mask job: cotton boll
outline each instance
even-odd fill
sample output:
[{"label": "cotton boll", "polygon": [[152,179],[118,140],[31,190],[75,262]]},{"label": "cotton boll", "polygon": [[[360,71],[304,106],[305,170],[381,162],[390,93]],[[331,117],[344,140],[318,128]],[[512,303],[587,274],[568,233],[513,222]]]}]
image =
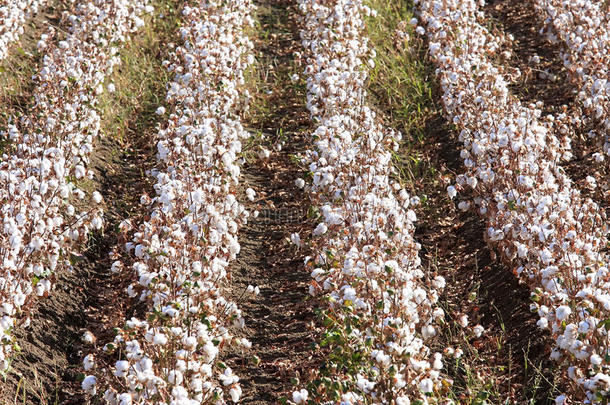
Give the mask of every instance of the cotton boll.
[{"label": "cotton boll", "polygon": [[96,393],[96,387],[97,379],[95,376],[89,375],[90,376],[86,376],[81,385],[82,389],[88,394],[91,395],[95,395]]},{"label": "cotton boll", "polygon": [[473,332],[476,338],[482,337],[481,336],[484,331],[484,328],[480,325],[476,325],[473,329]]},{"label": "cotton boll", "polygon": [[92,195],[93,199],[93,200],[96,204],[100,204],[101,203],[103,199],[101,194],[97,191],[94,191]]},{"label": "cotton boll", "polygon": [[555,313],[556,317],[559,321],[564,321],[572,312],[571,308],[565,305],[562,305],[557,308]]},{"label": "cotton boll", "polygon": [[433,391],[434,385],[432,380],[428,378],[426,378],[421,381],[419,385],[421,392],[426,393],[430,393]]},{"label": "cotton boll", "polygon": [[326,224],[322,222],[323,223],[318,224],[314,230],[313,233],[314,236],[319,236],[324,234],[327,232],[328,228]]},{"label": "cotton boll", "polygon": [[87,344],[94,344],[96,340],[95,336],[89,331],[85,331],[81,338],[82,341]]},{"label": "cotton boll", "polygon": [[457,194],[457,191],[455,187],[453,186],[448,186],[447,188],[447,192],[450,199],[454,199]]},{"label": "cotton boll", "polygon": [[88,354],[83,360],[83,367],[85,371],[88,371],[92,369],[95,365],[94,355],[92,354]]},{"label": "cotton boll", "polygon": [[301,391],[296,391],[292,393],[292,400],[297,404],[302,404],[307,402],[308,398],[308,394],[307,390],[303,389],[299,390]]}]

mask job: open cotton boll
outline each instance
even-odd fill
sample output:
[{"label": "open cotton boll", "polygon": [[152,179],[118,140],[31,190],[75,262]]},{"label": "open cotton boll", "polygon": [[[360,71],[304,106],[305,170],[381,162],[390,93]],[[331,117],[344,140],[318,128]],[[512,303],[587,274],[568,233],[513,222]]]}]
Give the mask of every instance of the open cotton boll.
[{"label": "open cotton boll", "polygon": [[247,188],[246,191],[246,195],[249,201],[254,201],[256,196],[256,192],[251,188]]},{"label": "open cotton boll", "polygon": [[95,376],[89,375],[90,376],[86,376],[82,382],[81,386],[83,390],[84,391],[88,394],[91,395],[95,395],[96,393],[96,386],[97,380]]}]

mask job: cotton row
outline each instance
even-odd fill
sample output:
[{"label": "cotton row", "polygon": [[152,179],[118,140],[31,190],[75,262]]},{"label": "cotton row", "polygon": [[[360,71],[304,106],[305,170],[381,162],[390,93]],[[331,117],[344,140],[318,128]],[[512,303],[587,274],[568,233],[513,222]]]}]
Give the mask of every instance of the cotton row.
[{"label": "cotton row", "polygon": [[39,11],[39,8],[46,4],[47,0],[10,0],[0,6],[0,60],[4,59],[7,55],[11,44],[18,41],[20,36],[24,33],[24,27],[28,19]]},{"label": "cotton row", "polygon": [[[602,125],[604,137],[603,151],[606,156],[610,156],[610,15],[604,2],[587,0],[572,1],[562,0],[536,0],[535,4],[545,18],[547,36],[555,43],[561,42],[564,46],[562,57],[563,61],[571,76],[580,88],[578,98],[587,112],[589,117]],[[603,155],[598,153],[598,160],[604,159]]]},{"label": "cotton row", "polygon": [[99,131],[100,119],[95,110],[96,101],[105,77],[119,60],[113,44],[126,39],[126,35],[142,25],[140,15],[147,10],[144,2],[137,2],[95,0],[77,5],[69,16],[69,32],[63,41],[53,42],[54,31],[44,35],[38,46],[45,52],[41,71],[35,76],[34,104],[20,120],[14,116],[7,132],[10,143],[2,157],[0,165],[0,216],[2,227],[0,234],[0,339],[0,369],[7,369],[12,345],[12,331],[19,315],[27,315],[31,295],[43,296],[49,293],[59,268],[69,265],[70,253],[87,239],[90,230],[102,228],[101,195],[97,192],[88,195],[80,186],[93,173],[87,169],[88,158],[93,148],[92,144]]},{"label": "cotton row", "polygon": [[[138,312],[142,317],[128,319],[113,340],[98,353],[92,353],[85,358],[84,367],[91,375],[84,380],[83,387],[89,394],[102,393],[106,402],[112,404],[220,404],[239,401],[241,394],[239,379],[219,358],[219,353],[230,346],[250,346],[250,341],[232,336],[231,327],[243,328],[244,320],[236,304],[223,295],[222,284],[226,282],[228,267],[240,250],[237,235],[238,227],[247,220],[249,214],[235,198],[240,170],[238,162],[243,140],[249,135],[241,126],[238,116],[247,95],[241,88],[244,83],[244,70],[253,62],[252,45],[243,30],[253,24],[250,15],[252,7],[249,0],[206,0],[187,4],[182,11],[181,44],[163,64],[175,75],[168,87],[166,99],[167,107],[160,107],[157,112],[163,115],[169,113],[168,121],[158,133],[158,168],[154,171],[156,196],[152,198],[144,195],[140,201],[151,210],[148,219],[137,228],[126,248],[130,259],[113,263],[113,270],[131,271],[134,281],[126,291],[136,304],[147,309]],[[126,221],[121,228],[128,230]]]},{"label": "cotton row", "polygon": [[318,208],[321,221],[314,231],[312,241],[314,256],[307,262],[313,267],[310,293],[320,295],[327,302],[324,341],[330,342],[329,355],[318,381],[322,385],[311,384],[309,389],[293,393],[293,402],[357,404],[389,404],[430,403],[443,386],[441,354],[430,350],[427,343],[438,333],[438,322],[445,316],[437,304],[440,290],[445,286],[444,278],[424,273],[418,255],[420,245],[413,240],[415,214],[409,204],[416,203],[394,178],[392,151],[397,150],[401,135],[383,126],[366,104],[366,84],[369,66],[374,66],[374,51],[369,47],[362,15],[375,14],[359,0],[299,0],[304,19],[301,35],[307,58],[307,105],[317,126],[311,137],[315,147],[307,153],[306,159],[311,176],[307,186],[313,204]]},{"label": "cotton row", "polygon": [[[465,172],[457,177],[457,186],[448,187],[449,196],[453,198],[459,190],[474,190],[474,206],[487,221],[485,238],[532,290],[532,310],[540,314],[539,327],[549,330],[555,344],[551,357],[558,361],[573,399],[591,401],[606,394],[610,389],[608,333],[599,323],[610,317],[610,276],[603,251],[607,243],[605,220],[592,200],[582,198],[558,163],[568,150],[559,139],[567,132],[561,117],[541,117],[540,105],[524,105],[509,93],[503,70],[492,64],[503,40],[499,33],[490,33],[485,27],[479,2],[471,0],[419,0],[418,5],[421,25],[416,30],[422,34],[427,31],[430,54],[438,67],[437,72],[442,90],[442,101],[447,118],[458,127]],[[467,209],[470,203],[464,200],[459,207]],[[565,395],[556,400],[562,404]]]}]

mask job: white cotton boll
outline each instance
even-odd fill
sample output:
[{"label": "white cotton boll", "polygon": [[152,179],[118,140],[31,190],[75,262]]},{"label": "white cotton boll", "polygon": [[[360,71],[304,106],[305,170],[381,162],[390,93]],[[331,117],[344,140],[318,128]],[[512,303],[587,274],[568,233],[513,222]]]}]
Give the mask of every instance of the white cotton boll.
[{"label": "white cotton boll", "polygon": [[123,393],[118,396],[119,404],[117,405],[132,405],[133,401],[133,398],[131,394],[129,393]]},{"label": "white cotton boll", "polygon": [[92,354],[88,354],[83,360],[83,367],[85,371],[89,371],[91,369],[95,366],[94,355]]},{"label": "white cotton boll", "polygon": [[591,364],[595,366],[599,366],[602,363],[603,359],[598,354],[594,354],[590,356],[590,360]]},{"label": "white cotton boll", "polygon": [[446,280],[441,276],[436,276],[432,282],[433,287],[440,290],[444,289],[446,285]]},{"label": "white cotton boll", "polygon": [[567,398],[568,397],[564,394],[562,394],[555,398],[555,404],[558,405],[562,405],[566,404]]},{"label": "white cotton boll", "polygon": [[450,185],[450,186],[447,187],[447,192],[450,199],[452,199],[456,197],[457,193],[457,191],[455,187]]},{"label": "white cotton boll", "polygon": [[161,334],[163,333],[158,333],[157,335],[156,333],[153,339],[153,344],[158,345],[163,345],[167,344],[168,340],[166,336],[167,335]]},{"label": "white cotton boll", "polygon": [[249,201],[254,201],[256,194],[256,192],[251,188],[247,188],[246,191],[246,195]]},{"label": "white cotton boll", "polygon": [[233,402],[238,402],[241,396],[242,392],[241,388],[239,385],[234,387],[229,390],[229,394]]},{"label": "white cotton boll", "polygon": [[84,343],[91,344],[95,343],[96,339],[94,335],[89,331],[85,331],[81,338]]},{"label": "white cotton boll", "polygon": [[97,191],[94,191],[92,195],[93,199],[96,204],[100,204],[101,203],[103,199],[101,194]]},{"label": "white cotton boll", "polygon": [[93,218],[91,222],[91,226],[95,229],[101,229],[103,226],[103,221],[101,217],[97,216]]},{"label": "white cotton boll", "polygon": [[462,211],[464,212],[469,210],[470,208],[470,203],[466,201],[462,201],[458,204],[458,208]]},{"label": "white cotton boll", "polygon": [[468,316],[464,314],[463,314],[458,318],[458,322],[460,325],[461,326],[465,328],[468,326]]},{"label": "white cotton boll", "polygon": [[560,321],[564,321],[572,312],[571,308],[569,306],[564,305],[560,306],[556,309],[556,318]]},{"label": "white cotton boll", "polygon": [[415,32],[419,35],[424,35],[425,33],[425,29],[421,26],[417,26],[417,29],[416,27]]},{"label": "white cotton boll", "polygon": [[116,261],[112,263],[111,267],[111,271],[112,273],[116,273],[120,272],[123,268],[123,263],[120,261]]},{"label": "white cotton boll", "polygon": [[292,233],[290,236],[291,243],[299,247],[301,246],[301,239],[299,234],[297,233]]},{"label": "white cotton boll", "polygon": [[122,360],[120,360],[115,363],[115,370],[114,375],[119,378],[127,376],[127,372],[130,366],[128,361]]},{"label": "white cotton boll", "polygon": [[327,225],[323,222],[319,224],[318,224],[314,230],[313,233],[314,236],[318,236],[322,235],[326,233],[328,229]]},{"label": "white cotton boll", "polygon": [[307,403],[306,402],[308,398],[308,391],[305,389],[301,389],[300,391],[296,391],[292,393],[292,400],[297,404]]},{"label": "white cotton boll", "polygon": [[85,167],[81,165],[77,165],[74,170],[75,170],[75,177],[78,179],[84,178],[86,174],[86,170]]},{"label": "white cotton boll", "polygon": [[295,181],[295,185],[299,188],[303,188],[305,185],[305,181],[301,178],[297,178]]},{"label": "white cotton boll", "polygon": [[542,329],[546,329],[548,326],[548,319],[545,317],[541,317],[537,322],[537,326]]},{"label": "white cotton boll", "polygon": [[187,350],[193,350],[196,348],[197,344],[197,340],[195,337],[191,336],[185,336],[182,340],[182,342],[184,346]]},{"label": "white cotton boll", "polygon": [[116,89],[114,83],[110,83],[107,85],[107,89],[109,93],[114,93]]},{"label": "white cotton boll", "polygon": [[155,112],[158,115],[164,115],[166,111],[166,108],[162,106],[161,106],[157,108]]},{"label": "white cotton boll", "polygon": [[271,152],[265,148],[261,147],[258,153],[258,157],[261,159],[268,159],[270,156]]},{"label": "white cotton boll", "polygon": [[480,326],[482,325],[477,325],[473,328],[473,332],[476,338],[477,336],[477,338],[481,337],[481,336],[484,331],[484,327]]},{"label": "white cotton boll", "polygon": [[425,340],[435,336],[438,333],[432,325],[426,325],[421,328],[421,333]]},{"label": "white cotton boll", "polygon": [[179,370],[173,370],[169,372],[168,377],[168,382],[171,384],[176,385],[180,385],[182,384],[184,380],[183,373]]},{"label": "white cotton boll", "polygon": [[434,385],[432,380],[428,378],[421,380],[419,387],[420,389],[423,393],[429,393],[433,391],[433,389]]},{"label": "white cotton boll", "polygon": [[96,384],[97,380],[95,376],[89,375],[90,376],[86,376],[81,385],[82,389],[88,394],[91,395],[95,395],[96,393]]}]

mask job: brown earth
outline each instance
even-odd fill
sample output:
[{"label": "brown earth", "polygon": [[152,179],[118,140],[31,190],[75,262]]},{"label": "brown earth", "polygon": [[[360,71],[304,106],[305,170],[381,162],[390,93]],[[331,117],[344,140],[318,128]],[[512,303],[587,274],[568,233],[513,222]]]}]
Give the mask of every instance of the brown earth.
[{"label": "brown earth", "polygon": [[[295,187],[295,180],[303,174],[291,158],[308,148],[306,141],[307,131],[311,129],[309,115],[304,104],[306,98],[303,86],[291,83],[290,75],[296,72],[294,55],[299,49],[296,2],[287,0],[268,0],[257,3],[260,31],[265,33],[264,37],[259,34],[254,40],[260,67],[259,91],[266,99],[261,103],[268,107],[268,112],[259,103],[247,125],[264,136],[263,144],[273,151],[268,159],[250,159],[242,168],[242,189],[251,188],[257,192],[254,202],[248,201],[242,193],[240,200],[251,213],[258,211],[258,218],[251,217],[240,233],[241,251],[231,273],[230,295],[238,298],[248,285],[259,285],[260,295],[255,297],[247,293],[238,303],[245,316],[246,329],[240,333],[252,341],[252,348],[245,353],[230,353],[228,362],[240,379],[243,391],[242,404],[276,404],[283,397],[291,397],[291,392],[299,378],[317,366],[316,354],[310,347],[316,338],[314,309],[318,303],[308,294],[309,271],[304,263],[308,247],[298,248],[290,242],[290,235],[297,232],[305,240],[310,234],[314,225],[307,217],[308,200],[304,191]],[[258,151],[259,145],[252,144],[253,152]]]}]

